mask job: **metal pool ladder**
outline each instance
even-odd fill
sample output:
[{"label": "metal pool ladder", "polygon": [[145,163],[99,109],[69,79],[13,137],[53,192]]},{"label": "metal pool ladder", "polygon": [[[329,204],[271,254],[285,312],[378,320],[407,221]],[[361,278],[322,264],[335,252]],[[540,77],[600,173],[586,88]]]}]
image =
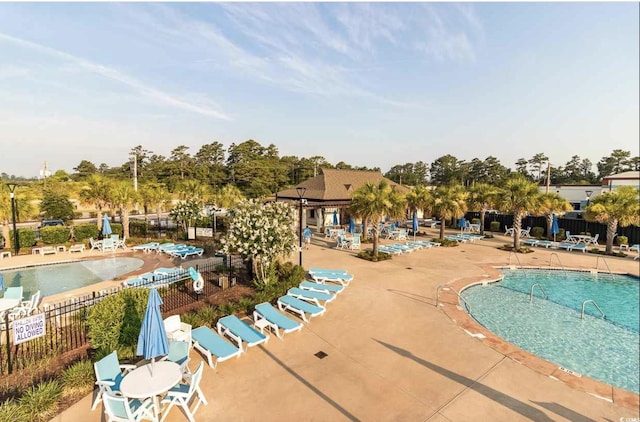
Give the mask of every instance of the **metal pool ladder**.
[{"label": "metal pool ladder", "polygon": [[585,305],[588,303],[592,303],[602,315],[602,319],[606,319],[606,315],[605,314],[595,301],[591,299],[589,299],[582,302],[581,319],[584,319],[585,309]]},{"label": "metal pool ladder", "polygon": [[561,261],[557,253],[554,252],[550,254],[549,261],[549,267],[551,267],[552,261],[553,256],[555,256],[560,266],[560,267],[564,272],[566,275],[566,270],[561,262]]},{"label": "metal pool ladder", "polygon": [[532,284],[530,292],[530,303],[532,303],[534,289],[537,285],[545,297],[544,298],[544,299],[548,299],[548,296],[542,285],[539,283],[536,283]]},{"label": "metal pool ladder", "polygon": [[436,297],[436,306],[438,306],[440,302],[439,301],[439,293],[441,289],[447,291],[451,291],[455,293],[456,295],[465,305],[469,314],[471,314],[471,307],[469,303],[454,289],[448,286],[444,285],[439,285],[437,286]]},{"label": "metal pool ladder", "polygon": [[510,267],[511,265],[511,257],[512,255],[515,256],[516,260],[517,261],[520,268],[526,276],[527,273],[523,267],[516,252],[512,251],[510,251],[508,259],[509,259],[508,264]]},{"label": "metal pool ladder", "polygon": [[602,259],[602,260],[606,267],[613,280],[615,280],[615,276],[614,275],[611,271],[609,267],[607,262],[604,257],[598,256],[597,257],[595,270],[597,271],[600,259]]}]

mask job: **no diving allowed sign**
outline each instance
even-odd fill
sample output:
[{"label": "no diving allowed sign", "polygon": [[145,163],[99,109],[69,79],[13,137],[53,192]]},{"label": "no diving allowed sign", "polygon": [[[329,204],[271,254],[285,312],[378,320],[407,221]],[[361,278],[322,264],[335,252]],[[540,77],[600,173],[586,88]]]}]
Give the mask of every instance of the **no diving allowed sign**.
[{"label": "no diving allowed sign", "polygon": [[44,313],[42,313],[13,321],[13,337],[15,345],[40,337],[45,335],[46,330],[45,317]]}]

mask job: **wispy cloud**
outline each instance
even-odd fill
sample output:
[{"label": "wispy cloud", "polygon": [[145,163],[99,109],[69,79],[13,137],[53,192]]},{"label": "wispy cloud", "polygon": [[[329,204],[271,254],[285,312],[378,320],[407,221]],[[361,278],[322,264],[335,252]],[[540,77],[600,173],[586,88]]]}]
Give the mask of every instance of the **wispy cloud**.
[{"label": "wispy cloud", "polygon": [[134,90],[140,94],[169,106],[211,117],[224,120],[231,120],[230,116],[218,110],[212,108],[189,102],[150,86],[146,85],[138,80],[119,71],[113,68],[101,65],[59,50],[26,40],[0,33],[0,40],[25,47],[71,63],[87,71],[94,73],[111,80],[116,81]]}]

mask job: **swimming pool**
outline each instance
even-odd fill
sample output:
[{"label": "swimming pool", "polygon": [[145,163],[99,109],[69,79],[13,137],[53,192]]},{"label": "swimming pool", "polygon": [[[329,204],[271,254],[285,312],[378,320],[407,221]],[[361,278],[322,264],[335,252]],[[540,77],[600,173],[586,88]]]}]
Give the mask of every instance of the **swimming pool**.
[{"label": "swimming pool", "polygon": [[114,257],[105,259],[81,261],[70,263],[30,267],[8,271],[2,271],[5,287],[16,286],[23,286],[23,297],[28,298],[39,289],[43,297],[87,286],[102,281],[112,279],[140,268],[143,264],[143,260],[136,258],[124,258]]},{"label": "swimming pool", "polygon": [[[504,279],[500,282],[466,289],[460,294],[468,304],[473,318],[488,329],[511,343],[574,372],[638,393],[640,392],[640,349],[638,304],[639,298],[639,282],[637,278],[627,276],[570,271],[529,270],[504,271]],[[590,302],[585,307],[585,318],[581,318],[582,302],[590,299],[595,300],[606,316],[605,320],[600,313]],[[530,303],[531,286],[537,283],[542,286],[549,298],[543,298],[542,288],[534,287],[534,297]]]}]

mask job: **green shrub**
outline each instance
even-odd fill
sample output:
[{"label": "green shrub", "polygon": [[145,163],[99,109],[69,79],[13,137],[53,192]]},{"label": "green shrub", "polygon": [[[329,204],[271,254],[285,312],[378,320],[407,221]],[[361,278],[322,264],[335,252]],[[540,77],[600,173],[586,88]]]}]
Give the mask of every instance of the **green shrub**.
[{"label": "green shrub", "polygon": [[627,245],[628,243],[628,237],[624,236],[617,236],[616,239],[617,244],[620,245]]},{"label": "green shrub", "polygon": [[135,220],[131,220],[129,223],[129,228],[130,236],[134,236],[145,237],[147,236],[147,223],[144,221]]},{"label": "green shrub", "polygon": [[40,234],[42,242],[49,245],[56,244],[61,244],[69,241],[70,237],[70,228],[63,226],[48,226],[40,229]]},{"label": "green shrub", "polygon": [[118,350],[123,352],[122,358],[131,358],[136,355],[134,348],[137,343],[140,328],[146,307],[149,293],[148,289],[126,289],[104,299],[92,307],[88,315],[86,322],[92,347],[107,353],[114,350]]},{"label": "green shrub", "polygon": [[564,239],[565,237],[565,229],[561,228],[559,228],[559,230],[556,236],[556,239]]},{"label": "green shrub", "polygon": [[248,314],[246,315],[250,314],[255,304],[253,298],[247,297],[242,297],[238,302],[238,310],[243,313]]},{"label": "green shrub", "polygon": [[[34,230],[30,228],[18,228],[18,236],[19,244],[20,248],[31,248],[36,243]],[[13,230],[10,230],[10,238],[12,246],[11,246],[13,250],[13,246],[14,234]]]},{"label": "green shrub", "polygon": [[57,402],[61,395],[61,387],[58,381],[53,380],[40,383],[39,385],[29,388],[19,400],[19,404],[24,410],[32,421],[42,421],[49,420],[57,411],[58,404]]},{"label": "green shrub", "polygon": [[531,229],[531,237],[538,239],[542,238],[544,234],[544,228],[542,227],[536,226]]},{"label": "green shrub", "polygon": [[112,234],[116,234],[120,236],[120,238],[123,234],[123,225],[120,223],[110,223],[111,231],[112,229]]},{"label": "green shrub", "polygon": [[489,230],[492,232],[497,232],[501,231],[501,225],[499,221],[491,221]]},{"label": "green shrub", "polygon": [[480,218],[474,218],[471,220],[471,224],[480,224],[481,221]]},{"label": "green shrub", "polygon": [[93,363],[88,360],[84,360],[75,363],[63,371],[61,378],[64,396],[74,396],[83,395],[92,390],[95,382]]},{"label": "green shrub", "polygon": [[230,315],[234,314],[238,309],[238,305],[237,303],[232,301],[229,301],[220,306],[220,312],[222,316]]},{"label": "green shrub", "polygon": [[90,238],[97,238],[99,234],[99,230],[98,229],[97,224],[92,224],[86,223],[88,224],[79,224],[74,227],[74,237],[76,241],[81,242],[86,240]]},{"label": "green shrub", "polygon": [[84,213],[82,212],[74,212],[73,215],[74,219],[79,219],[83,218]]},{"label": "green shrub", "polygon": [[12,399],[10,399],[0,404],[0,422],[30,422],[30,416],[20,404]]},{"label": "green shrub", "polygon": [[[214,306],[207,306],[197,310],[193,316],[192,322],[189,323],[194,327],[199,326],[206,326],[211,327],[215,326],[215,324],[220,314],[219,310]],[[189,320],[187,319],[185,322]]]},{"label": "green shrub", "polygon": [[96,211],[92,211],[90,212],[89,213],[89,218],[96,218],[98,217],[98,213]]}]

